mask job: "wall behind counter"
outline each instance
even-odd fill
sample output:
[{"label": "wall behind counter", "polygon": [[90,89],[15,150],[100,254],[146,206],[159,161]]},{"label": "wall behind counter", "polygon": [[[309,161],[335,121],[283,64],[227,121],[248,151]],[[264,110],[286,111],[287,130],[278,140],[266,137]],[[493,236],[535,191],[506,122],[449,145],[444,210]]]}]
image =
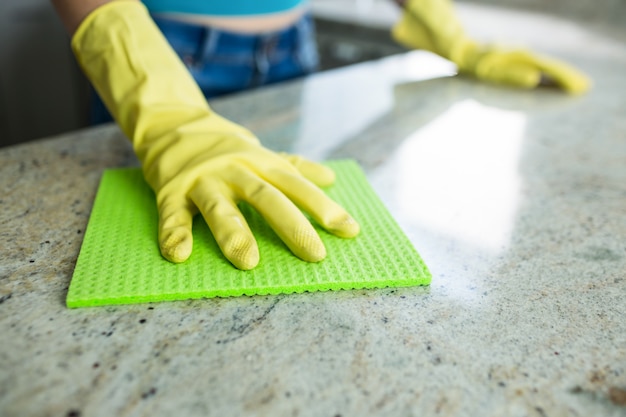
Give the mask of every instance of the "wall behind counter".
[{"label": "wall behind counter", "polygon": [[7,146],[76,129],[86,125],[88,110],[85,105],[88,92],[88,84],[78,68],[70,50],[69,39],[49,0],[0,1],[0,146]]}]

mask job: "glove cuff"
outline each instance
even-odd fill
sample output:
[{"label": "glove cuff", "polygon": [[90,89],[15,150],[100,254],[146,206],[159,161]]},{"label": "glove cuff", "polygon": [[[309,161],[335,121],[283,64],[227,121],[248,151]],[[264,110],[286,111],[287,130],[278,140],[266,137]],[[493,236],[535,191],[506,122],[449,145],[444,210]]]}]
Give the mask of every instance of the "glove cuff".
[{"label": "glove cuff", "polygon": [[136,149],[174,127],[207,116],[211,111],[201,91],[181,61],[153,22],[144,5],[138,1],[118,0],[99,7],[85,18],[72,38],[71,45],[78,62],[109,110],[124,132],[131,140]]}]

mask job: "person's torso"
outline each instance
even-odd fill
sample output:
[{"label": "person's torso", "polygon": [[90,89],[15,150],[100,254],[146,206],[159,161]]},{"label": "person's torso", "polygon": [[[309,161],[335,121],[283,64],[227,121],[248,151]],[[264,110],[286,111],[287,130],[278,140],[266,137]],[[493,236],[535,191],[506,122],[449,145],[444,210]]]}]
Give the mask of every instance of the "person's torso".
[{"label": "person's torso", "polygon": [[150,12],[156,15],[181,21],[204,25],[237,32],[250,33],[259,33],[280,30],[289,26],[299,20],[306,10],[305,0],[208,0],[142,0]]}]

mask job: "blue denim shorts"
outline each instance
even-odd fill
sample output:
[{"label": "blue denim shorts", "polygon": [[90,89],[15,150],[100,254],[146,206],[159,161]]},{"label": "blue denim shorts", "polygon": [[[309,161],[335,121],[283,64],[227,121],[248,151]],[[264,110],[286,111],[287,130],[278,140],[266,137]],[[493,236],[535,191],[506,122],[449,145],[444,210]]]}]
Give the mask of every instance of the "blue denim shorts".
[{"label": "blue denim shorts", "polygon": [[[225,31],[205,26],[181,22],[156,16],[153,16],[154,21],[188,69],[206,97],[210,98],[302,76],[313,72],[317,69],[319,61],[315,39],[314,23],[310,15],[306,14],[292,26],[281,31],[250,35]],[[104,123],[112,120],[99,98],[95,94],[91,115],[92,124]]]},{"label": "blue denim shorts", "polygon": [[189,70],[207,98],[298,77],[311,72],[317,68],[318,58],[314,35],[314,26],[310,15],[305,15],[292,26],[284,30],[257,35],[251,35],[228,32],[222,30],[165,19],[153,16],[155,22]]}]

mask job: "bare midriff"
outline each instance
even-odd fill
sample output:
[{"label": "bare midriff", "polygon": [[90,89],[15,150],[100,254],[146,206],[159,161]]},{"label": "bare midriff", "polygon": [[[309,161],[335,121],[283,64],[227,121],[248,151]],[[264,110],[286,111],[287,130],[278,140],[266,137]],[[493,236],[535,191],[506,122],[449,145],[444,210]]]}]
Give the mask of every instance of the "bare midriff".
[{"label": "bare midriff", "polygon": [[287,28],[300,19],[307,9],[303,6],[299,6],[292,9],[282,12],[268,14],[256,16],[218,16],[178,13],[158,13],[157,16],[174,20],[216,28],[233,32],[253,34],[277,31]]}]

